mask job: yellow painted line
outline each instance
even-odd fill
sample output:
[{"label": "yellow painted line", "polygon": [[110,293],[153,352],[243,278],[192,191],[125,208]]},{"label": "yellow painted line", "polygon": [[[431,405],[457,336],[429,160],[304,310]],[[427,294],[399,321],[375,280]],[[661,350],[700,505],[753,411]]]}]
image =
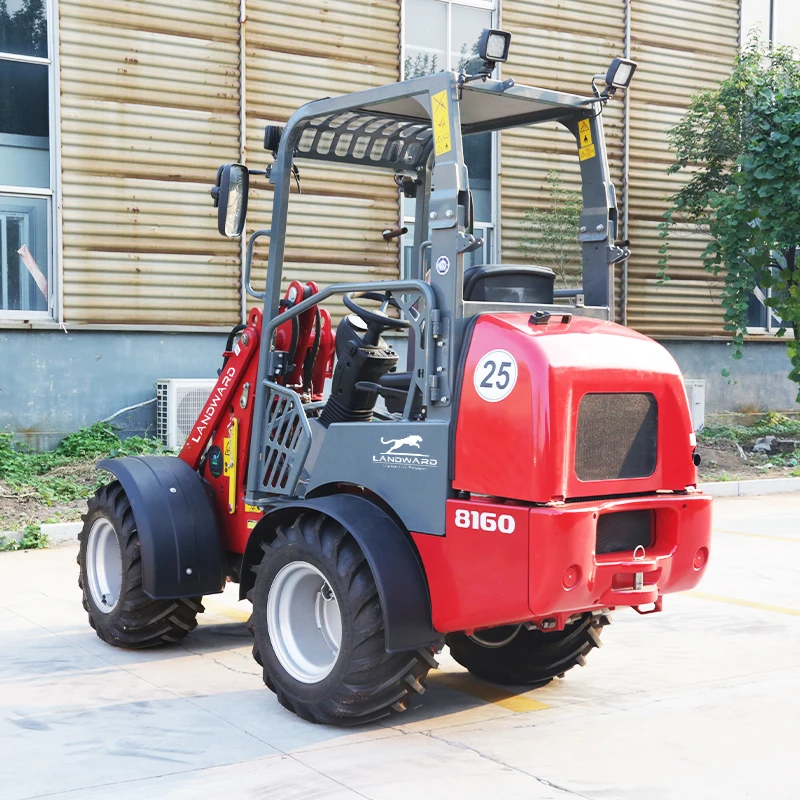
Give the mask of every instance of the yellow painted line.
[{"label": "yellow painted line", "polygon": [[689,596],[699,599],[762,610],[787,615],[800,617],[800,609],[773,605],[759,602],[736,598],[731,598],[698,592],[692,591],[685,593]]},{"label": "yellow painted line", "polygon": [[[514,712],[521,713],[547,709],[552,707],[522,694],[510,692],[497,686],[476,680],[467,673],[448,673],[437,671],[429,674],[427,681],[471,696]],[[211,601],[207,597],[203,602],[208,612],[239,622],[248,622],[250,613],[228,605]]]},{"label": "yellow painted line", "polygon": [[766,534],[761,534],[738,531],[723,529],[713,529],[713,533],[718,533],[742,536],[761,539],[766,539],[796,543],[800,544],[800,539],[788,537]]},{"label": "yellow painted line", "polygon": [[466,673],[431,672],[428,677],[428,683],[445,687],[493,704],[514,712],[521,713],[549,709],[549,705],[533,699],[524,694],[517,694],[493,685],[476,680]]},{"label": "yellow painted line", "polygon": [[227,618],[239,622],[247,622],[250,617],[250,613],[241,609],[212,601],[204,597],[203,603],[207,611]]}]

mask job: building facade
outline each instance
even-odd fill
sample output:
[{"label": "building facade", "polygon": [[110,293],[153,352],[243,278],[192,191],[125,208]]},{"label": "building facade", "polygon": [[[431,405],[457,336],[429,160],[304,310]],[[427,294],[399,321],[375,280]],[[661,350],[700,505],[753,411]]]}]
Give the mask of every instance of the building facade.
[{"label": "building facade", "polygon": [[[704,241],[689,239],[673,245],[671,282],[658,284],[658,224],[680,177],[666,177],[670,156],[665,132],[680,120],[693,94],[727,75],[743,31],[756,24],[778,40],[800,44],[800,24],[789,0],[714,0],[534,0],[166,0],[130,0],[111,4],[97,0],[0,0],[0,429],[9,429],[38,446],[51,445],[67,432],[152,398],[158,377],[214,377],[227,331],[246,315],[249,300],[242,286],[243,243],[219,237],[209,191],[220,163],[241,160],[257,170],[269,161],[262,144],[265,124],[282,123],[306,101],[384,84],[423,72],[457,68],[468,58],[483,27],[500,27],[512,33],[511,55],[504,74],[520,82],[582,94],[615,55],[627,55],[640,63],[631,91],[610,103],[605,113],[609,154],[633,257],[618,269],[615,318],[664,342],[675,354],[687,378],[706,378],[708,410],[792,409],[795,400],[783,343],[776,340],[769,316],[754,302],[752,335],[732,385],[720,375],[729,354],[716,282],[699,263]],[[291,199],[285,275],[320,282],[395,277],[404,269],[404,243],[385,243],[379,233],[406,215],[395,185],[374,172],[301,165],[302,192]],[[577,187],[578,166],[569,134],[552,128],[473,136],[466,153],[485,250],[471,255],[475,263],[525,263],[526,212],[548,203],[548,172],[559,170],[564,188]],[[258,176],[252,182],[248,230],[269,226],[272,189]],[[153,423],[151,404],[118,419],[138,431]],[[253,279],[263,283],[267,244],[257,249]]]}]

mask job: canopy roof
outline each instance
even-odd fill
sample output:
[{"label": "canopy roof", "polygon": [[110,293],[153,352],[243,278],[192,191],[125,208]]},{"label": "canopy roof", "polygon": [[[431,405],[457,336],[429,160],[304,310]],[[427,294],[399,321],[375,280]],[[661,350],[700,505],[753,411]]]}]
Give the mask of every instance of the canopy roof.
[{"label": "canopy roof", "polygon": [[[315,101],[304,106],[290,122],[290,126],[302,131],[295,154],[299,158],[307,158],[396,170],[409,170],[425,164],[432,145],[432,133],[429,100],[432,91],[456,79],[454,73],[441,73],[337,98]],[[458,107],[449,109],[451,123],[459,118],[462,135],[558,120],[566,121],[584,118],[594,113],[587,98],[523,86],[509,86],[508,82],[487,81],[464,84]]]}]

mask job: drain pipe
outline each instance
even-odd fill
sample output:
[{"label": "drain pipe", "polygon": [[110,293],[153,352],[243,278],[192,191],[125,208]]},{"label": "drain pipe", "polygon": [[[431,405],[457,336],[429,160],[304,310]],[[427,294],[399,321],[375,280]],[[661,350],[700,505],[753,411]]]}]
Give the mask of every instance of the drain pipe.
[{"label": "drain pipe", "polygon": [[[623,113],[623,183],[624,199],[622,229],[622,240],[629,241],[629,218],[630,196],[629,176],[630,172],[630,96],[631,86],[625,91]],[[627,326],[628,322],[628,259],[622,262],[621,280],[620,317],[622,325]],[[624,58],[631,59],[631,0],[625,0],[625,25]]]},{"label": "drain pipe", "polygon": [[775,4],[775,0],[770,0],[770,10],[769,27],[770,49],[771,51],[775,45],[776,29],[775,20],[776,22]]},{"label": "drain pipe", "polygon": [[[246,164],[246,139],[247,131],[246,108],[246,23],[247,19],[246,0],[239,0],[240,24],[240,163]],[[241,270],[242,276],[240,294],[240,320],[243,324],[247,318],[247,293],[245,287],[244,275],[247,255],[247,237],[245,229],[245,235],[241,236],[240,248]]]}]

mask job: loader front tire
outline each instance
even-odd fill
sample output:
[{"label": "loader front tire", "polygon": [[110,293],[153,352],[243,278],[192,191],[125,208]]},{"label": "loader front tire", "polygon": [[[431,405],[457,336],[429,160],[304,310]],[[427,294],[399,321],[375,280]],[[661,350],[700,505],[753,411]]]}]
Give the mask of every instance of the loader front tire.
[{"label": "loader front tire", "polygon": [[558,631],[547,632],[536,629],[529,630],[523,625],[476,631],[471,637],[461,632],[448,634],[445,639],[453,658],[475,676],[491,682],[507,685],[527,685],[542,686],[574,667],[585,663],[585,656],[594,648],[600,646],[600,630],[611,620],[605,615],[594,615],[587,613],[579,620]]},{"label": "loader front tire", "polygon": [[197,626],[196,615],[204,610],[200,598],[185,598],[173,600],[154,600],[142,590],[142,564],[139,539],[130,503],[119,482],[115,481],[100,488],[89,502],[88,513],[83,517],[84,525],[79,535],[79,586],[83,593],[83,606],[98,637],[109,644],[120,647],[138,649],[179,641]]},{"label": "loader front tire", "polygon": [[421,650],[391,654],[386,652],[383,614],[374,577],[360,546],[342,525],[321,513],[302,512],[291,522],[278,526],[274,540],[261,544],[265,556],[257,567],[254,587],[247,595],[254,605],[249,627],[255,638],[252,656],[263,669],[263,679],[284,707],[309,722],[336,725],[358,725],[407,709],[415,697],[425,691],[424,682],[430,668],[436,664],[431,651]]}]

